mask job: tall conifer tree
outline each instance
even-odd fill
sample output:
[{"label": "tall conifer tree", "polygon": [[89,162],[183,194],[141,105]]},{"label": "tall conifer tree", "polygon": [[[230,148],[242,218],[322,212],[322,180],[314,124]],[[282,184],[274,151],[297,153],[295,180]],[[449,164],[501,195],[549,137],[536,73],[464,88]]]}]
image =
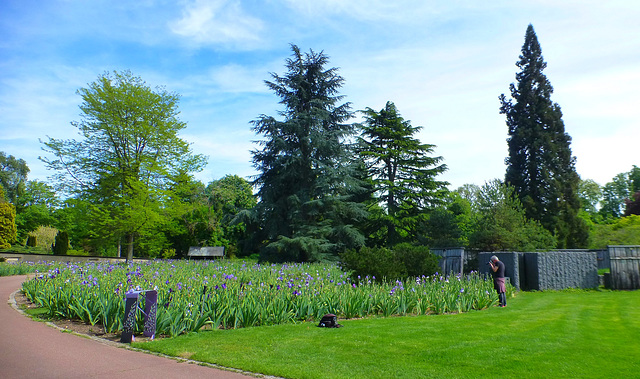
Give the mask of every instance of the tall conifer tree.
[{"label": "tall conifer tree", "polygon": [[326,55],[312,51],[303,55],[297,46],[292,45],[293,55],[286,63],[288,71],[283,77],[272,73],[273,81],[266,81],[267,86],[280,97],[285,110],[280,112],[281,120],[264,115],[253,121],[254,131],[265,138],[259,142],[263,149],[253,151],[253,162],[259,173],[253,182],[258,189],[259,202],[254,211],[247,215],[245,222],[258,228],[253,238],[258,242],[262,259],[272,261],[316,261],[334,257],[345,249],[358,247],[364,244],[364,236],[354,227],[356,218],[364,216],[364,210],[350,198],[355,180],[344,140],[353,134],[353,126],[346,123],[352,116],[349,103],[341,103],[343,96],[337,94],[344,81],[335,68],[324,68],[329,61]]},{"label": "tall conifer tree", "polygon": [[443,158],[439,156],[431,156],[436,146],[423,143],[414,137],[423,127],[413,127],[408,119],[404,121],[393,102],[387,102],[384,108],[378,112],[370,108],[363,111],[365,122],[361,125],[362,131],[359,141],[359,152],[373,181],[374,188],[386,213],[381,218],[381,225],[385,230],[384,236],[378,243],[390,247],[398,243],[418,240],[418,233],[417,225],[425,221],[431,208],[441,203],[447,192],[446,188],[447,182],[436,180],[436,176],[447,170],[447,166],[442,163]]},{"label": "tall conifer tree", "polygon": [[527,218],[539,221],[544,227],[556,236],[559,248],[572,248],[585,246],[588,233],[584,221],[578,217],[580,202],[577,191],[579,177],[575,169],[575,161],[570,148],[571,137],[565,131],[561,110],[558,104],[550,101],[553,88],[543,72],[547,65],[543,58],[538,40],[532,25],[528,25],[520,59],[516,64],[521,71],[515,75],[518,83],[510,85],[511,99],[507,99],[503,93],[500,97],[501,104],[500,113],[506,115],[509,136],[508,140],[509,156],[506,160],[507,168],[505,178],[507,184],[513,186],[524,207]]}]

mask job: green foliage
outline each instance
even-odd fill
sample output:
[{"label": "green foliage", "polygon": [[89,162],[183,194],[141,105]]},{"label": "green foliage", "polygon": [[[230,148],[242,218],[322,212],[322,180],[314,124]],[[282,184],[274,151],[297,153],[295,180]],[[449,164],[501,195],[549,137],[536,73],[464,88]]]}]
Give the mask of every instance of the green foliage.
[{"label": "green foliage", "polygon": [[238,242],[245,237],[246,226],[241,222],[234,222],[234,217],[240,212],[255,206],[256,200],[253,195],[251,186],[246,180],[235,175],[228,175],[220,179],[210,182],[206,187],[200,182],[186,177],[175,183],[176,204],[175,209],[181,208],[180,212],[174,212],[173,217],[163,224],[163,230],[172,249],[175,249],[176,257],[186,256],[189,246],[224,246],[228,254],[236,254]]},{"label": "green foliage", "polygon": [[63,231],[59,231],[55,238],[55,242],[52,249],[54,255],[66,255],[69,248],[69,237],[67,232]]},{"label": "green foliage", "polygon": [[384,281],[403,280],[409,277],[419,277],[423,275],[428,276],[434,274],[438,269],[438,257],[432,254],[427,246],[417,246],[406,243],[395,245],[393,249],[382,247],[363,247],[358,250],[349,250],[340,255],[341,267],[346,271],[351,273],[352,280],[362,280],[367,277],[379,281]]},{"label": "green foliage", "polygon": [[[47,310],[47,315],[79,320],[93,324],[100,323],[108,333],[122,330],[122,317],[124,310],[123,294],[138,287],[147,288],[151,279],[158,288],[157,334],[175,336],[187,332],[196,332],[206,326],[215,330],[221,327],[226,329],[279,324],[320,319],[324,314],[333,313],[342,318],[377,316],[440,314],[484,309],[495,304],[497,299],[490,280],[477,274],[447,278],[442,276],[413,278],[380,283],[369,280],[353,282],[334,264],[249,265],[243,261],[226,260],[217,262],[199,261],[146,262],[138,265],[133,263],[112,265],[88,262],[83,265],[52,264],[29,281],[23,284],[23,291],[29,299]],[[399,256],[409,264],[420,264],[420,250],[408,247]],[[513,293],[513,287],[508,285],[508,294]]]},{"label": "green foliage", "polygon": [[629,181],[629,177],[628,173],[620,173],[613,178],[611,182],[606,183],[602,190],[603,197],[601,203],[601,207],[599,212],[605,220],[608,220],[622,217],[625,210],[625,200],[630,197],[631,184]]},{"label": "green foliage", "polygon": [[630,215],[630,216],[617,219],[607,224],[596,224],[592,225],[590,244],[589,247],[593,249],[603,249],[610,245],[640,245],[640,215]]},{"label": "green foliage", "polygon": [[[12,245],[10,244],[15,242],[17,237],[17,230],[15,222],[16,213],[15,212],[15,208],[13,204],[7,203],[0,200],[0,248],[8,248]],[[0,199],[2,199],[3,193],[1,185],[0,188]]]},{"label": "green foliage", "polygon": [[600,185],[594,181],[590,179],[585,180],[580,180],[578,187],[578,193],[581,203],[581,209],[589,215],[589,216],[594,217],[598,214],[598,205],[602,197],[602,189]]},{"label": "green foliage", "polygon": [[353,127],[345,123],[352,116],[348,103],[340,104],[342,97],[338,93],[343,81],[335,68],[326,69],[327,56],[313,51],[303,54],[297,46],[292,45],[293,56],[286,61],[287,73],[282,76],[272,74],[273,81],[265,84],[279,96],[284,109],[280,114],[283,121],[264,115],[253,121],[254,131],[265,138],[257,143],[263,148],[253,151],[253,161],[258,173],[253,184],[258,190],[257,195],[260,201],[251,212],[242,212],[236,220],[245,223],[252,246],[243,248],[246,255],[260,250],[261,259],[282,262],[292,259],[298,261],[331,259],[346,248],[356,248],[364,244],[364,238],[356,226],[365,216],[363,207],[352,200],[360,184],[355,175],[356,163],[351,162],[345,140],[353,134]]},{"label": "green foliage", "polygon": [[445,205],[434,209],[429,215],[423,226],[424,230],[419,239],[420,240],[424,239],[426,245],[437,248],[458,247],[467,246],[469,238],[474,226],[474,214],[471,207],[471,202],[462,196],[456,191],[450,193],[446,199]]},{"label": "green foliage", "polygon": [[24,275],[38,271],[47,271],[47,265],[43,264],[36,264],[32,262],[7,263],[2,260],[5,258],[0,258],[0,276]]},{"label": "green foliage", "polygon": [[511,99],[507,100],[504,94],[500,96],[501,105],[500,113],[506,115],[509,136],[508,141],[509,152],[505,182],[513,187],[524,208],[527,218],[537,221],[555,236],[560,248],[576,248],[585,246],[588,237],[586,224],[578,215],[581,205],[577,194],[579,179],[575,169],[575,161],[570,148],[571,138],[565,131],[561,110],[558,104],[551,101],[552,87],[543,71],[547,65],[543,59],[540,46],[532,25],[528,25],[520,59],[516,65],[522,70],[516,74],[517,84],[510,84]]},{"label": "green foliage", "polygon": [[629,171],[628,175],[630,183],[630,192],[634,193],[640,191],[640,167],[633,165],[632,169]]},{"label": "green foliage", "polygon": [[504,184],[497,180],[485,184],[480,191],[475,206],[478,213],[474,230],[469,239],[469,244],[471,248],[487,251],[533,251],[539,249],[550,249],[555,247],[555,238],[536,221],[527,219],[523,207],[515,195],[514,188]]},{"label": "green foliage", "polygon": [[172,259],[176,256],[176,252],[175,249],[164,249],[162,253],[162,259]]},{"label": "green foliage", "polygon": [[0,185],[4,190],[0,202],[6,200],[15,205],[17,204],[17,199],[24,190],[27,182],[27,177],[30,170],[23,159],[18,159],[11,155],[7,156],[5,152],[0,152]]},{"label": "green foliage", "polygon": [[29,247],[36,247],[37,245],[37,237],[32,235],[29,235],[26,242],[26,246]]},{"label": "green foliage", "polygon": [[389,247],[403,241],[415,241],[419,234],[416,225],[425,220],[428,210],[441,203],[446,193],[447,182],[435,180],[436,176],[447,170],[446,165],[442,164],[443,157],[432,157],[435,145],[421,143],[415,136],[423,127],[413,127],[408,119],[404,121],[393,102],[387,102],[385,108],[377,112],[369,107],[363,111],[365,122],[359,127],[362,131],[358,143],[358,152],[365,165],[373,185],[372,191],[376,193],[386,213],[386,217],[376,218],[380,223],[379,227],[383,229],[386,235],[382,245]]},{"label": "green foliage", "polygon": [[81,250],[69,249],[68,251],[67,249],[66,255],[73,256],[88,256],[90,255],[89,252],[85,251],[86,250]]},{"label": "green foliage", "polygon": [[192,154],[189,144],[177,136],[187,125],[178,119],[178,95],[159,87],[154,91],[140,78],[128,71],[105,73],[87,87],[77,90],[83,101],[80,106],[82,120],[73,123],[82,138],[78,140],[63,140],[51,138],[44,143],[45,150],[54,157],[42,159],[49,169],[58,171],[54,177],[60,188],[81,201],[88,202],[88,220],[93,239],[102,240],[101,249],[111,248],[124,242],[127,246],[127,257],[132,260],[135,239],[146,235],[155,236],[166,214],[173,211],[173,183],[189,173],[200,170],[204,164],[204,157]]},{"label": "green foliage", "polygon": [[35,231],[40,227],[45,226],[49,226],[55,223],[55,219],[53,215],[53,208],[55,201],[37,199],[33,199],[28,201],[23,200],[33,194],[30,190],[33,188],[32,183],[38,183],[50,189],[46,184],[39,182],[35,182],[29,181],[25,192],[25,196],[21,196],[19,200],[20,204],[17,208],[16,223],[18,230],[18,240],[23,241],[27,236]]}]

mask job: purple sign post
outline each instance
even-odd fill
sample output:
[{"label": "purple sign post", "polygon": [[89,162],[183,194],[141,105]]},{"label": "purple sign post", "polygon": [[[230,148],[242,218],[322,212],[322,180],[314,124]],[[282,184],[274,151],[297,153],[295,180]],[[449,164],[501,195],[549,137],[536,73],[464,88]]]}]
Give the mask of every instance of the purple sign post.
[{"label": "purple sign post", "polygon": [[[157,295],[157,291],[153,290],[147,291],[134,291],[126,293],[125,313],[125,317],[123,325],[123,331],[121,335],[121,342],[128,343],[132,342],[134,340],[133,333],[136,321],[136,314],[139,308],[140,309],[144,315],[144,328],[143,335],[146,337],[154,338],[156,329]],[[143,312],[140,307],[140,293],[145,297],[145,309]]]},{"label": "purple sign post", "polygon": [[155,337],[156,327],[157,298],[157,291],[153,290],[145,292],[145,312],[144,310],[145,318],[143,335],[152,339]]}]

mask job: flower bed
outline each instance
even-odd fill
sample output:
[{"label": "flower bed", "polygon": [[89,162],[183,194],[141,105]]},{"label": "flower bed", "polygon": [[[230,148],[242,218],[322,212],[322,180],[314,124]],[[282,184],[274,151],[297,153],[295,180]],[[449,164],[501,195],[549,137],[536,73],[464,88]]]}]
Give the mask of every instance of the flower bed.
[{"label": "flower bed", "polygon": [[[341,318],[376,316],[439,314],[483,309],[498,303],[492,282],[477,274],[447,277],[437,275],[401,281],[378,283],[367,277],[353,281],[334,264],[302,264],[264,265],[225,261],[157,261],[146,263],[114,264],[87,263],[83,265],[71,264],[52,264],[47,272],[39,273],[36,278],[23,284],[23,291],[30,300],[47,309],[49,316],[76,319],[92,324],[102,324],[107,333],[121,332],[124,312],[124,293],[136,290],[158,290],[157,333],[175,336],[185,332],[200,330],[204,326],[212,328],[234,328],[317,320],[331,312]],[[142,328],[140,319],[137,331]]]}]

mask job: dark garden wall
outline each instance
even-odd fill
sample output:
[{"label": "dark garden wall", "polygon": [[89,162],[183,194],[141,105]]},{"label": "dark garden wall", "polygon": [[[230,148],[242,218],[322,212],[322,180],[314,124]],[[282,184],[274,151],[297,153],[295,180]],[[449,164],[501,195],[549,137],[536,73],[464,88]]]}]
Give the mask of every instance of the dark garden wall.
[{"label": "dark garden wall", "polygon": [[478,253],[479,273],[490,273],[490,267],[486,263],[492,255],[496,255],[505,265],[506,276],[510,278],[511,284],[518,289],[527,290],[556,290],[568,288],[595,288],[599,286],[597,253],[594,251],[586,252],[516,252]]},{"label": "dark garden wall", "polygon": [[640,289],[640,246],[634,245],[629,246],[609,246],[608,248],[610,257],[611,289]]},{"label": "dark garden wall", "polygon": [[568,288],[597,288],[599,285],[597,256],[596,252],[539,252],[534,253],[524,253],[524,269],[527,282],[522,285],[523,289],[532,290],[556,290]]}]

